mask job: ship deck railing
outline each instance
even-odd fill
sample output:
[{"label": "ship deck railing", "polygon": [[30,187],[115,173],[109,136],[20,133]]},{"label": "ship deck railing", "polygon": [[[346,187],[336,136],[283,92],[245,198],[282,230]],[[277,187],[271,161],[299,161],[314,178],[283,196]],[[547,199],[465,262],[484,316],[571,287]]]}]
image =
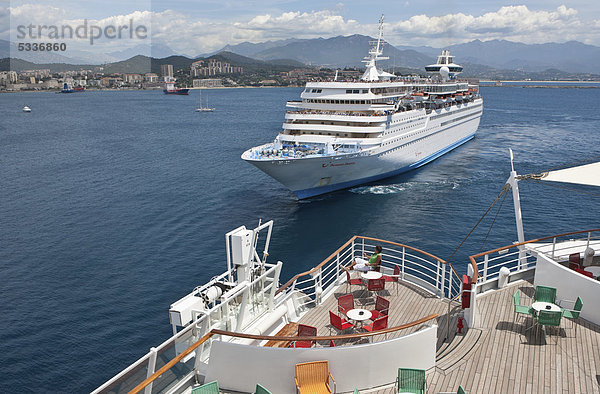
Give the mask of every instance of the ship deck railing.
[{"label": "ship deck railing", "polygon": [[[213,329],[201,339],[202,343],[195,343],[187,354],[199,352],[208,345],[215,346],[216,342],[236,340],[256,350],[246,350],[257,356],[264,354],[259,349],[269,341],[284,341],[304,340],[317,342],[315,350],[327,346],[332,339],[337,347],[374,344],[380,343],[384,346],[397,346],[409,335],[420,335],[438,339],[437,344],[432,342],[433,349],[439,349],[447,338],[454,332],[459,306],[456,300],[460,296],[461,283],[458,275],[451,264],[436,256],[411,246],[375,238],[355,235],[319,264],[310,270],[296,275],[278,289],[275,296],[275,309],[285,305],[288,310],[287,315],[291,317],[296,316],[299,323],[314,325],[318,330],[318,336],[312,337],[251,335],[247,333]],[[396,268],[398,282],[386,282],[385,296],[391,301],[390,318],[387,329],[372,333],[356,331],[350,334],[338,335],[329,335],[329,310],[337,309],[337,297],[346,291],[346,275],[342,267],[348,265],[356,258],[373,252],[377,244],[383,246],[381,272],[385,275],[393,275]],[[146,385],[142,384],[138,388],[148,387],[148,383],[162,381],[155,378],[167,373],[166,381],[173,380],[173,373],[170,368],[183,362],[186,356],[181,353],[157,372],[146,379]],[[362,289],[355,293],[357,302],[366,307],[373,295]],[[150,392],[158,392],[158,387],[153,387]],[[189,380],[189,376],[176,384]],[[434,330],[434,335],[427,328]]]},{"label": "ship deck railing", "polygon": [[[264,263],[265,271],[256,275],[249,285],[245,286],[234,292],[227,293],[227,297],[220,299],[218,304],[208,311],[198,311],[193,313],[193,320],[178,332],[158,346],[151,348],[149,352],[92,392],[93,394],[102,393],[120,393],[129,391],[164,365],[170,360],[174,359],[214,328],[229,330],[243,330],[255,322],[266,313],[273,308],[273,298],[278,283],[282,262],[276,264]],[[168,376],[155,383],[148,393],[168,391],[183,384],[193,376],[197,363],[205,362],[208,358],[212,341],[205,341],[192,353],[188,351]],[[245,296],[249,301],[242,319],[239,310]],[[235,274],[231,271],[222,274],[217,278],[224,279]],[[207,287],[210,283],[196,288],[194,292]]]},{"label": "ship deck railing", "polygon": [[504,285],[521,280],[531,280],[536,285],[549,286],[557,289],[556,300],[575,301],[578,297],[582,298],[585,306],[581,313],[582,317],[596,324],[600,324],[600,309],[593,307],[593,302],[600,298],[600,281],[585,276],[569,267],[569,255],[573,253],[582,253],[589,248],[600,249],[600,229],[591,229],[560,234],[526,241],[479,253],[469,257],[471,263],[469,270],[472,280],[472,286],[470,292],[470,306],[466,311],[465,316],[470,327],[476,327],[482,323],[480,318],[481,312],[477,300],[488,292],[493,291]]},{"label": "ship deck railing", "polygon": [[473,274],[472,281],[482,285],[498,280],[501,268],[505,267],[509,270],[511,275],[530,270],[535,269],[537,254],[541,253],[558,262],[568,262],[568,255],[575,252],[582,252],[589,247],[600,249],[600,229],[592,229],[572,232],[535,239],[502,247],[470,256],[471,270]]},{"label": "ship deck railing", "polygon": [[383,247],[382,256],[381,272],[386,275],[393,275],[395,266],[399,268],[401,280],[410,282],[440,297],[453,298],[460,294],[461,281],[454,267],[441,258],[411,246],[376,238],[361,236],[354,236],[326,259],[310,270],[296,275],[278,289],[277,293],[296,291],[300,291],[310,298],[310,302],[318,301],[322,295],[330,292],[346,281],[346,276],[342,266],[348,266],[357,257],[363,257],[363,253],[372,254],[377,244]]},{"label": "ship deck railing", "polygon": [[372,117],[386,117],[387,115],[376,113],[355,112],[351,112],[343,111],[345,112],[333,111],[321,111],[307,110],[295,111],[287,110],[285,114],[291,114],[314,115],[328,115],[349,116]]}]

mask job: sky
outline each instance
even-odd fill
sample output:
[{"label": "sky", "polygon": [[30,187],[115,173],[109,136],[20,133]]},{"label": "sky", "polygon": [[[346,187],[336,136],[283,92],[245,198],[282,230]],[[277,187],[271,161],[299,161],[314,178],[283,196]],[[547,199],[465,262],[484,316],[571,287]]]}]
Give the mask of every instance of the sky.
[{"label": "sky", "polygon": [[149,34],[145,39],[134,38],[117,40],[98,39],[93,47],[87,39],[79,40],[74,44],[98,51],[118,50],[137,44],[161,43],[181,54],[194,55],[215,51],[228,44],[237,44],[245,41],[260,42],[290,38],[310,38],[357,34],[376,35],[379,16],[385,15],[384,38],[393,45],[430,46],[437,48],[478,39],[482,40],[501,39],[526,43],[562,42],[573,40],[600,46],[600,8],[591,0],[560,1],[548,0],[524,1],[513,3],[495,0],[477,1],[430,0],[424,1],[337,1],[207,0],[120,1],[26,0],[0,0],[0,38],[17,42],[17,25],[37,25],[78,26],[85,20],[102,28],[127,24],[132,20],[138,25],[144,25]]}]

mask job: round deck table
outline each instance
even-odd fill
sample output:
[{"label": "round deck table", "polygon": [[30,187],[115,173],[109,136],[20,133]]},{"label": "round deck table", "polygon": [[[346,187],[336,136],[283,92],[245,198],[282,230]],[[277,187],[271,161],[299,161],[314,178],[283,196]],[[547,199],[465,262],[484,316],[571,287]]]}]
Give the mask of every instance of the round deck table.
[{"label": "round deck table", "polygon": [[365,272],[362,272],[361,275],[362,278],[367,280],[372,279],[380,279],[383,275],[382,273],[375,271],[369,271]]},{"label": "round deck table", "polygon": [[538,312],[542,310],[550,311],[555,312],[560,312],[561,310],[559,306],[555,304],[551,303],[538,301],[539,302],[535,302],[532,304],[532,308]]},{"label": "round deck table", "polygon": [[347,310],[346,317],[349,319],[361,324],[361,328],[364,322],[365,321],[371,319],[372,315],[372,313],[368,310],[359,308],[355,308],[348,311]]},{"label": "round deck table", "polygon": [[584,270],[589,272],[596,278],[600,276],[600,266],[586,266],[588,267],[584,267]]}]

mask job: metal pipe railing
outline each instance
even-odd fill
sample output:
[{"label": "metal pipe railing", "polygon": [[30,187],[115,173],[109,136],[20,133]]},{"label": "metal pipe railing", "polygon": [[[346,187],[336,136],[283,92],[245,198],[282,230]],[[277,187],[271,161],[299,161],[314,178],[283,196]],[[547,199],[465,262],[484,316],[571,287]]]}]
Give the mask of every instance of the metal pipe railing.
[{"label": "metal pipe railing", "polygon": [[[473,282],[476,283],[480,278],[484,282],[496,277],[501,267],[506,267],[513,271],[522,270],[524,266],[529,267],[529,260],[535,257],[528,255],[521,256],[523,251],[522,246],[552,239],[552,243],[550,251],[550,257],[554,258],[557,251],[568,250],[568,246],[563,247],[557,242],[559,238],[581,234],[587,234],[585,239],[587,248],[596,237],[592,237],[592,233],[600,232],[600,229],[592,229],[566,233],[534,239],[497,248],[492,250],[479,253],[475,255],[469,256],[470,263],[473,270]],[[520,255],[515,259],[506,260],[507,256],[513,256]],[[500,262],[490,266],[489,261],[498,261]],[[511,248],[518,248],[515,251],[507,253]],[[499,256],[489,257],[494,253],[498,253]],[[476,261],[483,256],[483,261]],[[522,261],[525,260],[525,265]]]}]

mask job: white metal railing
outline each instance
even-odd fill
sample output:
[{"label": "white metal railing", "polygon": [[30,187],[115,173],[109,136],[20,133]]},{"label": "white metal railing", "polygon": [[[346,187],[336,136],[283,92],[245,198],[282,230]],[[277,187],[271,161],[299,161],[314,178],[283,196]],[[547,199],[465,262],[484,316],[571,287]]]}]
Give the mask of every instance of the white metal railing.
[{"label": "white metal railing", "polygon": [[581,253],[589,247],[600,249],[600,229],[594,229],[567,233],[531,240],[521,243],[517,243],[477,254],[469,257],[474,272],[473,280],[478,283],[484,283],[498,279],[500,269],[504,267],[508,268],[511,274],[529,269],[535,268],[537,253],[543,253],[553,259],[560,261],[568,261],[569,255],[573,253]]},{"label": "white metal railing", "polygon": [[[192,322],[156,348],[152,348],[149,352],[134,363],[92,392],[93,394],[100,393],[118,393],[127,391],[153,374],[163,364],[162,359],[172,359],[201,338],[213,328],[236,331],[240,331],[253,323],[262,315],[272,309],[274,305],[269,305],[270,293],[274,291],[273,286],[279,286],[276,279],[281,265],[265,264],[267,270],[256,278],[247,286],[234,293],[228,295],[216,306],[206,313],[196,311]],[[164,376],[159,387],[148,386],[145,390],[147,394],[165,391],[177,384],[179,379],[193,370],[196,363],[207,361],[212,341],[212,338],[201,345],[194,353],[182,362],[177,375]],[[247,297],[246,307],[244,313],[240,313],[243,297]]]},{"label": "white metal railing", "polygon": [[394,271],[398,271],[398,278],[415,284],[440,297],[455,298],[460,294],[461,286],[460,278],[452,266],[436,256],[406,245],[369,237],[355,236],[317,266],[307,272],[297,275],[280,288],[277,292],[301,292],[304,297],[296,312],[300,313],[305,308],[318,305],[321,301],[321,295],[327,293],[344,282],[346,278],[341,266],[348,266],[356,257],[362,257],[364,253],[372,253],[377,245],[383,246],[381,272],[387,275],[393,276]]}]

